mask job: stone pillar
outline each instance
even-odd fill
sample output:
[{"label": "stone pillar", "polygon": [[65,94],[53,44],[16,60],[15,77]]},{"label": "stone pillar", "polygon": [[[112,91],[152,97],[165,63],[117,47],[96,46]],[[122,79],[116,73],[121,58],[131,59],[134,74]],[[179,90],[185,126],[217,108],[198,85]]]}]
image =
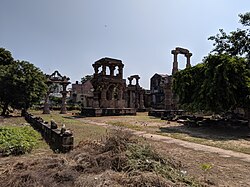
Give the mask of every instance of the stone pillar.
[{"label": "stone pillar", "polygon": [[129,83],[130,86],[132,84],[132,80],[134,80],[130,77],[128,77]]},{"label": "stone pillar", "polygon": [[139,78],[136,78],[136,85],[139,85]]},{"label": "stone pillar", "polygon": [[99,67],[97,65],[93,64],[94,70],[95,71],[94,74],[97,75],[98,73],[98,69]]},{"label": "stone pillar", "polygon": [[62,104],[60,113],[62,114],[66,114],[67,113],[66,102],[67,91],[66,90],[67,85],[65,84],[63,84],[63,91],[61,92],[62,96]]},{"label": "stone pillar", "polygon": [[111,66],[109,67],[110,71],[110,76],[113,77],[114,76],[114,72],[115,68],[114,66]]},{"label": "stone pillar", "polygon": [[185,54],[185,55],[187,59],[187,61],[186,68],[191,67],[190,59],[192,55],[192,53],[189,53]]},{"label": "stone pillar", "polygon": [[134,108],[133,103],[134,98],[133,100],[133,94],[131,90],[130,91],[129,95],[130,99],[129,102],[130,100],[129,106],[130,108]]},{"label": "stone pillar", "polygon": [[143,93],[141,90],[140,95],[139,108],[140,109],[145,109],[144,102]]},{"label": "stone pillar", "polygon": [[118,66],[119,76],[121,78],[123,78],[123,66]]},{"label": "stone pillar", "polygon": [[46,93],[44,106],[43,110],[43,114],[50,114],[49,103],[49,96],[50,92],[49,91]]},{"label": "stone pillar", "polygon": [[176,50],[172,50],[171,52],[174,56],[173,67],[172,71],[172,75],[175,74],[178,70],[178,63],[177,58],[178,52]]},{"label": "stone pillar", "polygon": [[106,65],[103,65],[102,68],[102,75],[106,75]]}]

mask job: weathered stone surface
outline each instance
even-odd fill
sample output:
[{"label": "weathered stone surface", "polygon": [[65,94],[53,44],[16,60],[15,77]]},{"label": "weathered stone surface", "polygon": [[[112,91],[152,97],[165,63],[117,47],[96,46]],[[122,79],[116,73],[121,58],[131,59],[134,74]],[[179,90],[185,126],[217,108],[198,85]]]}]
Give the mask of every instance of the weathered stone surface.
[{"label": "weathered stone surface", "polygon": [[34,128],[39,131],[48,144],[50,145],[51,149],[57,152],[62,152],[64,153],[68,152],[73,149],[73,146],[74,140],[72,132],[66,129],[62,134],[62,129],[58,129],[58,124],[55,123],[57,122],[51,121],[51,125],[50,125],[46,123],[40,118],[38,118],[26,112],[25,114],[24,112],[24,116],[27,122],[29,122],[33,127]]}]

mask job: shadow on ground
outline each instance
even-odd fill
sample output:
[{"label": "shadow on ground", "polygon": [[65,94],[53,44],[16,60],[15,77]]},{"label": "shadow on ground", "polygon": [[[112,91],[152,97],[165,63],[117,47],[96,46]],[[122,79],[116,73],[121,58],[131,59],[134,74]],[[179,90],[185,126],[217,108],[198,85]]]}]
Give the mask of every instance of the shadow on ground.
[{"label": "shadow on ground", "polygon": [[157,133],[168,133],[175,134],[173,133],[183,134],[190,135],[188,136],[199,138],[204,138],[210,140],[221,140],[219,141],[228,140],[235,140],[242,139],[249,140],[250,142],[250,128],[245,126],[243,127],[236,127],[238,128],[220,126],[220,125],[195,127],[189,127],[185,125],[180,125],[178,126],[160,127],[159,130],[161,130]]}]

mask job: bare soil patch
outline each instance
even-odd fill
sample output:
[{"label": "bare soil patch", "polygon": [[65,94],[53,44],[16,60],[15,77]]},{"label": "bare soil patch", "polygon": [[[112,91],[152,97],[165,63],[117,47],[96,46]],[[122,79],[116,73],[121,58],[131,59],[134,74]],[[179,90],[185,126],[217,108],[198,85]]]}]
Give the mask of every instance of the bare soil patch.
[{"label": "bare soil patch", "polygon": [[[114,117],[86,118],[88,120],[99,123],[105,123],[128,128],[132,128],[134,130],[142,130],[149,133],[154,133],[184,140],[203,144],[222,148],[237,151],[248,153],[250,146],[250,141],[244,136],[249,134],[249,129],[224,129],[220,127],[215,127],[214,129],[202,128],[193,128],[187,127],[181,124],[171,122],[163,121],[159,119],[143,115],[139,116],[127,117],[128,116]],[[235,157],[226,155],[186,148],[177,144],[158,141],[151,141],[151,142],[161,154],[172,157],[181,163],[184,170],[201,181],[206,177],[210,183],[206,186],[250,186],[249,172],[250,168],[250,163],[242,161]],[[207,164],[213,166],[207,173],[202,170],[202,165]]]}]

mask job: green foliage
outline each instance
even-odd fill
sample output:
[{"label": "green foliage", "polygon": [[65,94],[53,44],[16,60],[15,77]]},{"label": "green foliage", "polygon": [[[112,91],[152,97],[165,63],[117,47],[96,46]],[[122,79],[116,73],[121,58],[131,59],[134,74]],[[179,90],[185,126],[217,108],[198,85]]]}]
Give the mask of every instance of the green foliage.
[{"label": "green foliage", "polygon": [[12,56],[11,52],[6,50],[7,49],[1,48],[0,49],[0,65],[7,65],[11,64],[14,60],[12,57]]},{"label": "green foliage", "polygon": [[201,165],[201,169],[205,172],[209,172],[212,168],[212,165],[208,163],[205,163]]},{"label": "green foliage", "polygon": [[201,104],[202,105],[198,99],[199,97],[200,89],[202,86],[202,80],[204,80],[205,76],[204,74],[205,70],[205,64],[199,64],[195,66],[194,67],[185,69],[174,74],[173,85],[173,89],[175,94],[178,95],[179,99],[179,103],[185,106],[185,108],[192,111],[201,109],[202,108]]},{"label": "green foliage", "polygon": [[[28,62],[24,61],[13,61],[7,65],[0,65],[0,102],[2,106],[2,115],[5,115],[7,110],[9,106],[19,109],[27,109],[35,103],[40,101],[44,95],[46,91],[47,87],[45,83],[45,77],[41,70],[36,67],[32,64]],[[7,61],[9,59],[4,59]],[[11,58],[8,55],[6,56]]]},{"label": "green foliage", "polygon": [[[209,40],[213,40],[214,42],[215,49],[212,51],[221,54],[229,54],[233,56],[237,55],[242,56],[246,56],[250,61],[250,32],[249,28],[243,29],[239,29],[239,28],[235,31],[233,31],[228,34],[222,29],[219,29],[220,33],[215,36],[213,36],[209,37]],[[240,18],[240,22],[243,26],[248,27],[250,26],[250,12],[246,12],[248,13],[238,15]]]},{"label": "green foliage", "polygon": [[40,134],[31,128],[32,127],[0,127],[0,154],[5,155],[3,156],[14,155],[18,155],[28,153],[38,144],[38,140],[42,138],[41,137]]},{"label": "green foliage", "polygon": [[247,61],[243,58],[237,57],[232,57],[225,54],[219,55],[210,55],[204,59],[204,63],[195,66],[178,72],[174,76],[174,81],[173,85],[174,93],[178,95],[180,104],[185,106],[189,109],[196,111],[202,110],[216,112],[221,112],[226,111],[232,109],[236,107],[244,107],[249,104],[250,84],[250,72]]},{"label": "green foliage", "polygon": [[[174,91],[179,97],[180,104],[182,104],[187,109],[195,111],[202,110],[217,112],[225,111],[238,106],[241,107],[249,107],[250,83],[250,31],[248,27],[250,26],[250,12],[239,15],[240,19],[240,23],[244,26],[244,29],[238,29],[227,34],[223,29],[219,29],[220,33],[215,36],[209,37],[209,40],[213,40],[215,47],[213,51],[217,55],[210,55],[206,57],[203,64],[176,73],[173,87]],[[248,59],[239,58],[239,56]]]},{"label": "green foliage", "polygon": [[213,166],[211,165],[213,164],[207,163],[203,163],[201,166],[201,168],[204,173],[204,181],[207,181],[207,176],[208,174],[211,170]]},{"label": "green foliage", "polygon": [[91,80],[93,77],[93,75],[87,75],[82,78],[81,79],[82,84],[89,80]]},{"label": "green foliage", "polygon": [[55,105],[60,105],[62,102],[62,98],[53,96],[50,96],[50,101]]}]

